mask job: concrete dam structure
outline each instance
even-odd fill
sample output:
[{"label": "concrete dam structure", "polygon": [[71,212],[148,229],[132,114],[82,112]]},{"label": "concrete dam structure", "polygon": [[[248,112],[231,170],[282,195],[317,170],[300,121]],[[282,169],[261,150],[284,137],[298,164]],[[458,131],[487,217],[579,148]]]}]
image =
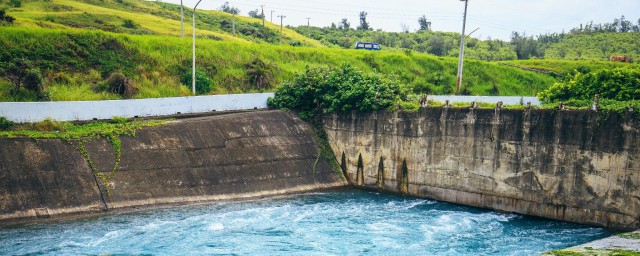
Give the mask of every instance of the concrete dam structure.
[{"label": "concrete dam structure", "polygon": [[[121,161],[114,173],[110,174],[117,159],[112,145],[105,139],[90,139],[85,142],[87,157],[83,155],[76,142],[54,139],[0,138],[0,221],[5,221],[76,213],[101,212],[106,210],[142,206],[257,197],[309,191],[343,186],[347,185],[324,158],[320,157],[311,127],[293,114],[281,111],[254,111],[172,121],[164,126],[146,128],[137,132],[135,136],[120,136],[121,146]],[[89,166],[89,158],[97,170],[105,179],[98,178]]]},{"label": "concrete dam structure", "polygon": [[640,126],[634,112],[605,114],[587,111],[426,108],[415,112],[387,112],[331,114],[324,116],[324,125],[333,150],[350,182],[358,187],[394,192],[460,204],[625,230],[640,229]]}]

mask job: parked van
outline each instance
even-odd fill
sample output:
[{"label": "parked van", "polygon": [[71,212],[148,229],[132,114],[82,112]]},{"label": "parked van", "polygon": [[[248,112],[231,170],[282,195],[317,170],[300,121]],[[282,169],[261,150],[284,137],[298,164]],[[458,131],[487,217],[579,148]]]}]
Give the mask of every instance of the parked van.
[{"label": "parked van", "polygon": [[379,44],[370,42],[357,42],[355,45],[355,49],[375,50],[381,50],[381,48]]}]

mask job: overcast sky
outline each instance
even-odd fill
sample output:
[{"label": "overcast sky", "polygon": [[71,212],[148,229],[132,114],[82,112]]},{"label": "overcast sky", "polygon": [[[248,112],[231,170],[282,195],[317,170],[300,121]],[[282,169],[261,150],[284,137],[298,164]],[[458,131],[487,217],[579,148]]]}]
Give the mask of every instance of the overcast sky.
[{"label": "overcast sky", "polygon": [[[245,17],[250,10],[258,9],[263,4],[267,20],[271,20],[271,11],[273,10],[273,23],[280,23],[278,15],[284,15],[284,25],[306,25],[308,17],[312,26],[330,26],[332,22],[337,24],[342,18],[347,18],[353,28],[359,24],[359,12],[364,11],[368,13],[367,20],[372,28],[387,31],[401,31],[403,24],[407,25],[411,32],[419,28],[417,21],[421,15],[425,15],[432,23],[432,30],[461,32],[464,2],[459,0],[393,0],[389,1],[375,0],[229,0],[230,5],[239,8]],[[471,36],[483,39],[489,37],[508,40],[512,31],[526,32],[528,34],[537,34],[551,32],[561,32],[591,21],[598,23],[609,22],[623,15],[637,25],[640,15],[640,0],[469,0],[467,27],[467,34],[477,28],[480,29]],[[225,1],[203,0],[197,9],[218,9]],[[193,7],[196,0],[184,0],[185,6]],[[179,3],[179,0],[161,0],[166,2]]]}]

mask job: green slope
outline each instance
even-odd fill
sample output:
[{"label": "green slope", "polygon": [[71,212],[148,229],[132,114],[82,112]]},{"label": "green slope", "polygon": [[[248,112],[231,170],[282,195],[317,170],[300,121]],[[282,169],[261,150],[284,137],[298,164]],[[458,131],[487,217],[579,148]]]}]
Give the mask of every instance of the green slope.
[{"label": "green slope", "polygon": [[[52,100],[114,99],[120,97],[107,92],[106,78],[114,72],[123,72],[139,90],[135,98],[180,96],[189,94],[189,90],[179,82],[180,77],[191,70],[191,40],[188,28],[184,39],[179,37],[179,6],[156,2],[125,0],[121,3],[108,1],[93,1],[50,0],[23,2],[22,7],[9,9],[8,13],[18,19],[12,27],[0,27],[0,67],[26,59],[32,67],[41,69],[47,87],[46,91]],[[453,92],[458,59],[408,52],[375,52],[321,47],[320,43],[285,28],[283,43],[279,44],[271,37],[251,36],[252,26],[247,27],[248,35],[231,36],[224,25],[230,15],[215,11],[198,11],[198,23],[197,63],[217,85],[213,93],[231,93],[269,91],[297,73],[304,72],[306,67],[331,66],[349,63],[365,72],[379,72],[392,77],[399,83],[418,93],[444,94]],[[552,76],[483,61],[466,61],[463,92],[475,95],[532,95],[557,81]],[[34,94],[24,90],[13,94],[8,80],[0,79],[0,101],[35,100]],[[256,71],[256,59],[267,64],[257,69],[269,80],[269,85],[259,86],[252,77]],[[238,22],[253,23],[261,28],[261,21],[237,16]],[[273,30],[276,25],[267,23],[267,28]],[[124,26],[127,19],[134,25]]]},{"label": "green slope", "polygon": [[609,60],[609,56],[620,55],[630,57],[632,62],[636,62],[640,61],[640,32],[631,32],[627,33],[605,33],[583,34],[570,35],[565,39],[557,43],[550,45],[545,52],[545,58],[577,60]]}]

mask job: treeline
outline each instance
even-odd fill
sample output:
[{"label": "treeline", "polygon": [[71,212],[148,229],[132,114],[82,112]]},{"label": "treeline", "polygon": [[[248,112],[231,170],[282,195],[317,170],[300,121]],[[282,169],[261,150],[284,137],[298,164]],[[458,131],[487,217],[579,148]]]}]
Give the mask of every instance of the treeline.
[{"label": "treeline", "polygon": [[[640,47],[639,43],[640,19],[636,25],[623,16],[608,23],[594,24],[593,22],[582,24],[568,32],[528,35],[523,32],[513,32],[510,41],[497,40],[493,39],[481,40],[469,37],[466,41],[465,56],[470,59],[474,59],[490,61],[541,58],[572,59],[607,59],[612,55],[626,55],[632,61],[638,58]],[[460,34],[452,32],[436,32],[430,31],[431,25],[423,16],[420,20],[420,31],[410,32],[406,29],[402,32],[384,32],[380,30],[374,31],[370,28],[366,29],[361,29],[363,21],[366,26],[366,13],[361,13],[360,26],[353,28],[347,20],[343,19],[337,24],[322,28],[302,26],[292,28],[298,32],[317,40],[330,47],[352,48],[357,41],[370,41],[378,43],[387,49],[410,50],[441,56],[456,57],[459,52]]]},{"label": "treeline", "polygon": [[[406,32],[386,32],[379,30],[376,31],[348,28],[341,22],[338,26],[324,27],[325,28],[301,26],[291,28],[304,35],[308,35],[313,39],[317,40],[330,47],[338,47],[348,49],[353,47],[357,41],[371,41],[381,44],[384,48],[398,51],[409,50],[441,56],[448,56],[453,57],[458,56],[460,40],[460,34],[451,32],[437,32],[426,30],[420,30],[412,33]],[[517,57],[509,42],[501,40],[480,40],[473,38],[467,38],[465,54],[472,59],[491,61],[500,60],[515,60]]]}]

